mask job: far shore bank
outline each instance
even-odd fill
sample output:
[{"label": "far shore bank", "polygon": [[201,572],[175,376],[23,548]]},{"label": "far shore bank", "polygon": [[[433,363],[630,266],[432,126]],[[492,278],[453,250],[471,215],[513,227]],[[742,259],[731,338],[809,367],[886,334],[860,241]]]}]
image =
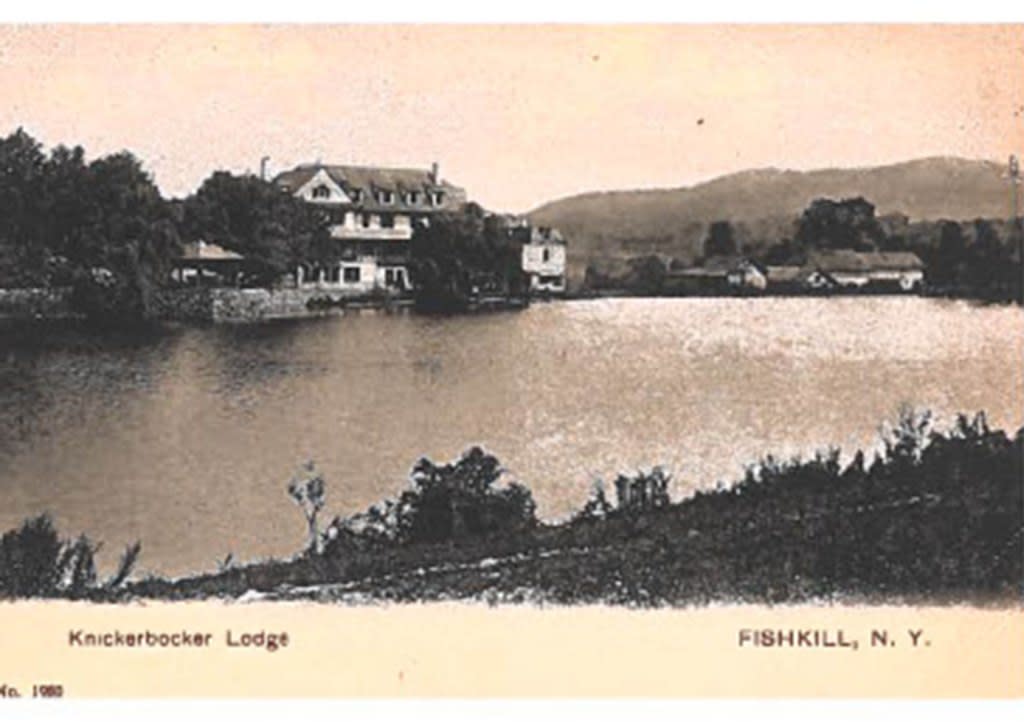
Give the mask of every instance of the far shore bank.
[{"label": "far shore bank", "polygon": [[[372,295],[352,295],[321,288],[210,288],[168,289],[157,294],[157,311],[149,320],[127,323],[122,319],[89,318],[70,304],[70,288],[0,289],[0,324],[61,323],[122,327],[170,322],[197,324],[222,323],[248,323],[324,317],[348,310],[418,311],[416,301],[412,296]],[[631,289],[572,289],[564,293],[528,297],[490,296],[471,299],[461,309],[446,311],[440,315],[457,315],[476,312],[520,310],[534,303],[645,298],[681,299],[772,299],[795,298],[819,299],[834,298],[918,298],[958,300],[987,304],[1010,305],[1020,303],[1011,298],[965,293],[948,289],[926,288],[918,292],[904,292],[885,289],[871,289],[836,291],[743,291],[681,294],[641,293]]]}]

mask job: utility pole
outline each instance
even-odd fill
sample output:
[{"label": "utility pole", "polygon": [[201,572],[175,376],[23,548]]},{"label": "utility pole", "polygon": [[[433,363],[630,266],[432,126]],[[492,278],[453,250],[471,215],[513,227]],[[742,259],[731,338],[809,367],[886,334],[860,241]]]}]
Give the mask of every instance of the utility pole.
[{"label": "utility pole", "polygon": [[1010,181],[1013,207],[1013,216],[1015,221],[1019,218],[1018,196],[1017,187],[1020,182],[1020,175],[1019,162],[1016,155],[1011,154],[1009,158],[1008,167],[1008,176]]},{"label": "utility pole", "polygon": [[1016,237],[1017,254],[1021,264],[1021,271],[1022,277],[1018,279],[1024,286],[1024,231],[1022,227],[1019,209],[1019,194],[1018,187],[1021,183],[1019,162],[1016,154],[1011,154],[1008,163],[1008,173],[1012,198],[1013,218],[1012,217],[1013,232]]},{"label": "utility pole", "polygon": [[1019,196],[1018,187],[1021,183],[1019,162],[1016,155],[1011,154],[1009,158],[1008,167],[1008,175],[1012,199],[1013,217],[1013,222],[1017,237],[1018,243],[1021,239],[1019,205]]}]

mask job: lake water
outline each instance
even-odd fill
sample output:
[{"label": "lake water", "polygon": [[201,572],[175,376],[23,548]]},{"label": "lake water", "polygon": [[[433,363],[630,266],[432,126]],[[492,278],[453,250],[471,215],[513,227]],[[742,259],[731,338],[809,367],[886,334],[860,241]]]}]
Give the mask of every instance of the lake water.
[{"label": "lake water", "polygon": [[12,528],[27,516],[50,510],[65,534],[84,532],[105,542],[100,558],[109,566],[127,542],[142,539],[141,570],[170,574],[213,569],[230,551],[239,560],[294,553],[304,544],[304,521],[284,489],[299,462],[313,458],[327,477],[327,518],[360,510],[405,488],[408,470],[420,455],[446,461],[476,442],[497,454],[513,477],[530,486],[544,518],[562,517],[583,503],[594,480],[658,463],[672,470],[674,496],[742,477],[744,465],[767,453],[806,453],[833,444],[849,449],[876,444],[880,422],[894,419],[903,403],[932,409],[944,420],[957,411],[987,410],[992,425],[1014,430],[1024,422],[1024,310],[918,298],[876,297],[831,299],[625,299],[538,304],[523,312],[440,319],[372,312],[255,327],[177,328],[147,339],[91,338],[64,330],[22,334],[0,329],[0,529]]}]

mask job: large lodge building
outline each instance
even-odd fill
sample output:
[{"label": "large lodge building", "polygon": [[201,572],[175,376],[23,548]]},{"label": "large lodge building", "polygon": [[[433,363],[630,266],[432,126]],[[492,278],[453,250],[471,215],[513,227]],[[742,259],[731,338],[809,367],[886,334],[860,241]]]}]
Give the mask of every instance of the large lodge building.
[{"label": "large lodge building", "polygon": [[274,181],[278,186],[309,203],[320,207],[329,215],[331,236],[341,242],[341,262],[327,267],[308,264],[299,268],[295,276],[298,287],[333,289],[362,294],[382,289],[397,293],[411,290],[408,267],[414,222],[429,223],[432,215],[444,211],[456,210],[466,202],[466,191],[441,179],[436,162],[430,170],[317,164],[302,165],[278,175]]}]

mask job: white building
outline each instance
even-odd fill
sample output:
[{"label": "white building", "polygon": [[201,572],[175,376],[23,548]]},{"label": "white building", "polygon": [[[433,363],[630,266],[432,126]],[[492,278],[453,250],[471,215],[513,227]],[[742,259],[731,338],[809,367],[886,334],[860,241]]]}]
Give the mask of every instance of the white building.
[{"label": "white building", "polygon": [[277,176],[274,181],[278,186],[309,203],[321,207],[330,219],[330,235],[338,241],[341,253],[341,262],[326,267],[308,263],[297,270],[296,282],[299,287],[338,290],[357,295],[380,291],[400,294],[411,290],[408,269],[411,240],[415,223],[428,223],[433,214],[458,209],[466,202],[465,190],[440,179],[436,162],[430,170],[317,164],[300,166]]},{"label": "white building", "polygon": [[529,288],[532,293],[557,295],[566,292],[566,241],[559,231],[553,228],[529,226],[521,230],[527,235],[523,240],[521,260],[522,269],[529,279]]},{"label": "white building", "polygon": [[834,286],[842,288],[864,288],[872,286],[887,286],[907,292],[919,289],[924,282],[924,264],[916,254],[909,252],[857,252],[850,250],[833,250],[814,253],[808,260],[808,267],[817,271],[822,282],[819,286],[824,287],[826,281]]}]

